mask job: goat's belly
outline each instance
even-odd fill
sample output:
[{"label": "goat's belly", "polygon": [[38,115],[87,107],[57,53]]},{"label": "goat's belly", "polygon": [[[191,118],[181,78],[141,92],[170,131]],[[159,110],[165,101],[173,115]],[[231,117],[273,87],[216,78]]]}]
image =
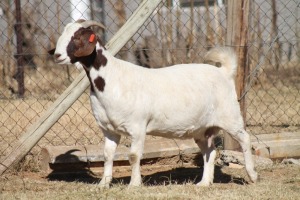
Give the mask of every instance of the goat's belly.
[{"label": "goat's belly", "polygon": [[150,122],[147,127],[146,132],[147,135],[160,136],[160,137],[173,138],[179,138],[183,139],[194,138],[199,137],[208,127],[213,126],[209,120],[204,119],[204,120],[199,119],[197,120],[189,120],[168,122],[161,120],[163,121]]},{"label": "goat's belly", "polygon": [[147,125],[146,134],[151,135],[164,137],[171,138],[194,138],[205,131],[206,129],[215,125],[215,121],[214,110],[213,105],[208,105],[208,103],[206,107],[194,107],[190,106],[189,108],[181,109],[174,109],[169,112],[165,112],[157,115],[158,111],[152,115],[151,119]]},{"label": "goat's belly", "polygon": [[192,138],[197,138],[199,137],[205,132],[206,128],[200,128],[195,130],[194,127],[192,127],[189,129],[182,130],[184,129],[179,130],[167,131],[159,130],[148,132],[147,135],[157,136],[167,138],[187,139]]}]

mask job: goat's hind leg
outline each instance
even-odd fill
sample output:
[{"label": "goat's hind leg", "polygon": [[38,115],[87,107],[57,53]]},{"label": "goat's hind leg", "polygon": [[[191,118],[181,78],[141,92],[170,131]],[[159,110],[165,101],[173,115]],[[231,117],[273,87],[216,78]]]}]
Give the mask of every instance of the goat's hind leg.
[{"label": "goat's hind leg", "polygon": [[240,112],[240,108],[238,104],[236,104],[232,107],[230,112],[226,112],[226,115],[222,116],[223,121],[220,122],[220,127],[224,130],[234,139],[239,143],[244,155],[245,162],[245,166],[247,173],[249,177],[252,182],[256,182],[258,177],[258,175],[254,168],[254,163],[251,150],[251,143],[250,136],[246,131],[244,127],[244,121]]},{"label": "goat's hind leg", "polygon": [[245,163],[246,170],[251,181],[254,183],[257,181],[258,177],[258,175],[254,168],[254,163],[251,151],[251,142],[249,134],[243,129],[241,129],[237,131],[229,131],[229,132],[234,139],[238,141],[242,149],[244,155]]},{"label": "goat's hind leg", "polygon": [[144,145],[145,138],[145,134],[143,132],[139,132],[135,135],[132,135],[132,140],[130,152],[129,156],[129,160],[131,167],[132,170],[130,183],[129,186],[140,186],[142,183],[140,168],[140,161],[142,157]]},{"label": "goat's hind leg", "polygon": [[[243,129],[241,124],[240,126],[233,127],[225,129],[240,145],[242,149],[244,155],[245,163],[246,170],[251,181],[254,183],[256,182],[258,177],[257,173],[254,169],[254,163],[251,150],[251,142],[249,134],[248,134],[244,128]],[[241,128],[236,128],[239,127]]]},{"label": "goat's hind leg", "polygon": [[112,178],[113,160],[116,149],[120,141],[121,136],[116,134],[112,134],[105,131],[103,131],[105,137],[104,150],[104,170],[102,178],[99,184],[100,187],[104,187],[108,188],[111,182]]}]

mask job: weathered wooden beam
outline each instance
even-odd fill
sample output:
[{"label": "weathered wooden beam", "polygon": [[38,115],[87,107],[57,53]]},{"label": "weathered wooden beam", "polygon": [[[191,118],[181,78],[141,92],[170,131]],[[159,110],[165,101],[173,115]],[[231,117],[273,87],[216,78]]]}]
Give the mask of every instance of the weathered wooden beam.
[{"label": "weathered wooden beam", "polygon": [[[34,123],[22,136],[16,143],[12,151],[6,155],[0,163],[0,175],[2,174],[12,165],[19,162],[36,144],[54,124],[68,109],[80,96],[85,90],[88,86],[89,82],[85,75],[85,72],[82,72],[53,104],[42,116],[39,120]],[[150,1],[144,0],[137,9],[128,20],[124,26],[120,29],[108,43],[106,47],[114,56],[139,29],[151,14],[156,8],[161,1],[162,0],[154,0]]]},{"label": "weathered wooden beam", "polygon": [[[46,172],[51,172],[51,166],[55,168],[56,165],[63,165],[67,167],[67,170],[72,171],[87,165],[94,166],[103,166],[104,161],[103,150],[103,144],[98,145],[76,146],[47,146],[42,149],[41,154],[42,159],[41,162],[41,169]],[[252,147],[254,151],[254,155],[259,156],[254,160],[258,161],[264,159],[261,157],[275,159],[300,157],[300,132],[283,132],[285,133],[263,134],[251,137]],[[145,160],[169,158],[176,156],[192,157],[202,152],[192,139],[187,140],[169,139],[162,138],[159,140],[146,140],[144,150],[142,161]],[[129,165],[128,158],[130,148],[123,145],[118,145],[114,159],[114,164],[118,166],[124,166]],[[244,159],[242,154],[237,152],[232,152],[237,155],[240,155],[240,160]],[[98,165],[94,165],[94,163],[98,163]]]},{"label": "weathered wooden beam", "polygon": [[300,157],[300,132],[282,132],[284,133],[269,134],[257,135],[258,139],[254,137],[252,139],[252,145],[254,152],[254,154],[260,156],[275,159],[291,158]]},{"label": "weathered wooden beam", "polygon": [[[249,71],[248,67],[247,58],[247,54],[248,50],[247,46],[248,38],[248,26],[249,22],[248,18],[249,12],[249,0],[227,0],[227,24],[226,41],[226,45],[234,48],[237,54],[238,60],[238,67],[237,72],[236,87],[237,95],[240,100],[240,106],[241,110],[244,120],[246,120],[246,103],[245,98],[240,98],[243,94],[246,83],[246,77]],[[239,150],[240,148],[239,144],[234,140],[227,134],[224,137],[224,148],[228,150]]]},{"label": "weathered wooden beam", "polygon": [[[74,146],[49,146],[42,148],[41,155],[42,159],[41,164],[41,169],[44,171],[50,171],[50,165],[69,164],[73,164],[74,169],[78,165],[85,163],[104,163],[103,147],[103,143],[98,145]],[[187,155],[196,154],[200,153],[200,150],[196,143],[191,139],[187,140],[169,139],[162,138],[159,140],[146,140],[144,147],[143,157],[142,160],[146,160],[159,158],[163,158],[175,156],[182,156]],[[114,158],[114,162],[118,164],[115,165],[121,165],[125,163],[129,164],[128,160],[128,156],[130,152],[130,148],[123,145],[119,145],[116,151]]]}]

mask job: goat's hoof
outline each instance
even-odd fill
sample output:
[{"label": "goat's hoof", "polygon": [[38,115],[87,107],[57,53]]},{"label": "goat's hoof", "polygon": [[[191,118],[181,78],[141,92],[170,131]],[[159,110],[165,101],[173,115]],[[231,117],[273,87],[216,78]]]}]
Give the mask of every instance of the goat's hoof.
[{"label": "goat's hoof", "polygon": [[202,187],[208,187],[212,184],[209,182],[200,181],[200,182],[196,184],[197,186]]},{"label": "goat's hoof", "polygon": [[98,184],[99,187],[105,189],[109,189],[110,185],[109,187],[109,184]]},{"label": "goat's hoof", "polygon": [[138,187],[142,185],[141,184],[140,182],[133,183],[135,182],[129,182],[131,183],[127,186],[130,188]]},{"label": "goat's hoof", "polygon": [[261,177],[260,176],[256,174],[254,177],[250,177],[251,183],[254,184],[261,181]]},{"label": "goat's hoof", "polygon": [[108,182],[103,181],[102,182],[103,178],[98,185],[100,188],[109,188],[110,187],[110,183]]},{"label": "goat's hoof", "polygon": [[260,181],[260,177],[257,173],[256,171],[255,173],[253,173],[250,177],[251,182],[254,183],[259,182]]}]

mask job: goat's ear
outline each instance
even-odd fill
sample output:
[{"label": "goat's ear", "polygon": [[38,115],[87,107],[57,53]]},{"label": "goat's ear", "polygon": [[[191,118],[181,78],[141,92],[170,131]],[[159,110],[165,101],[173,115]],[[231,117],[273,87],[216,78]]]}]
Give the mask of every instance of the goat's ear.
[{"label": "goat's ear", "polygon": [[48,54],[53,55],[54,55],[54,53],[56,49],[57,48],[52,48],[54,49],[48,50]]},{"label": "goat's ear", "polygon": [[77,41],[74,41],[75,45],[76,45],[77,49],[74,53],[74,56],[79,57],[87,56],[91,54],[94,50],[97,42],[97,37],[93,31],[89,29],[86,30],[88,31],[83,32],[79,39],[74,39]]}]

